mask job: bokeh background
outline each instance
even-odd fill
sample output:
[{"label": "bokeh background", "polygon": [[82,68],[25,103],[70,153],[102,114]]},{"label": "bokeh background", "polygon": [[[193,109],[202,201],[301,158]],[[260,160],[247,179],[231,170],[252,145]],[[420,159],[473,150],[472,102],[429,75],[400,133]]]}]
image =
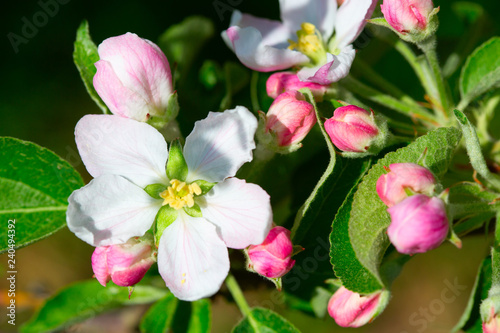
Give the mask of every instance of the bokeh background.
[{"label": "bokeh background", "polygon": [[[80,171],[86,181],[90,180],[78,156],[73,135],[74,125],[84,114],[101,112],[87,94],[72,59],[73,45],[77,28],[83,19],[88,19],[92,36],[97,45],[106,38],[130,31],[155,42],[168,27],[192,15],[201,15],[211,19],[216,27],[213,36],[203,48],[189,71],[192,83],[199,75],[202,60],[210,59],[221,66],[226,61],[238,62],[222,41],[219,33],[228,26],[232,10],[236,9],[262,17],[279,19],[278,1],[251,0],[119,1],[70,0],[36,1],[4,1],[0,19],[1,33],[0,134],[34,142],[50,149],[67,160]],[[393,287],[393,297],[386,311],[373,323],[359,330],[361,332],[448,332],[458,319],[468,299],[480,261],[488,251],[488,239],[482,231],[465,239],[463,248],[459,250],[447,244],[430,253],[419,255],[408,263]],[[49,238],[17,251],[17,278],[18,326],[30,316],[43,300],[68,283],[93,277],[89,259],[93,249],[78,239],[66,229]],[[490,37],[500,33],[500,3],[495,0],[475,0],[470,2],[485,8],[479,19],[472,11],[468,15],[456,10],[457,1],[445,0],[434,2],[440,6],[439,52],[442,62],[459,47],[470,51]],[[273,293],[269,283],[243,271],[237,274],[251,305],[267,306],[283,314],[303,332],[338,332],[349,331],[338,327],[331,318],[316,319],[296,310],[288,310],[283,306],[282,298]],[[418,100],[422,100],[423,93],[410,68],[397,53],[378,40],[371,40],[367,45],[364,39],[362,50],[357,54],[395,84]],[[223,93],[200,83],[191,90],[182,90],[180,123],[184,133],[189,133],[193,121],[202,118],[210,110],[218,110],[221,101],[207,96],[223,97]],[[137,306],[99,316],[68,330],[79,332],[137,332],[137,320],[147,307]],[[229,332],[241,316],[224,289],[213,300],[213,332]],[[26,20],[32,22],[37,13],[44,10],[41,3],[56,2],[58,6],[57,12],[15,48],[9,39],[9,33],[22,36]],[[5,275],[7,256],[0,255],[0,305],[3,309],[7,300]],[[243,86],[233,101],[251,107],[248,86]],[[0,332],[13,332],[18,331],[6,323],[7,318],[1,309]],[[454,292],[456,297],[452,302],[445,302],[442,294],[450,295]],[[463,287],[450,292],[450,285],[457,284]],[[319,166],[326,159],[318,156]],[[458,71],[451,78],[458,78]],[[319,173],[312,178],[319,179]]]}]

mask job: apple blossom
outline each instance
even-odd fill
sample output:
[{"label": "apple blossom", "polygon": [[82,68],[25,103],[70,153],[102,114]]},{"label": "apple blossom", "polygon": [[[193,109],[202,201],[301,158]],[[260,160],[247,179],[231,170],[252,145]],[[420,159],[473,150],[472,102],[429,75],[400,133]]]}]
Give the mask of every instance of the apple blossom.
[{"label": "apple blossom", "polygon": [[423,253],[436,248],[446,239],[448,233],[449,227],[445,204],[442,199],[435,197],[429,197],[423,194],[416,194],[387,209],[391,217],[391,223],[387,230],[388,237],[398,252],[406,254]]},{"label": "apple blossom", "polygon": [[217,292],[229,271],[228,247],[240,249],[263,242],[272,224],[272,213],[268,194],[258,186],[233,177],[241,165],[251,160],[255,144],[253,138],[257,125],[255,117],[243,106],[220,113],[210,113],[206,119],[196,122],[193,131],[187,138],[183,151],[180,145],[172,144],[169,151],[161,134],[150,125],[125,118],[109,115],[87,115],[80,120],[75,131],[77,146],[85,166],[94,179],[86,186],[76,191],[70,196],[67,217],[68,228],[79,238],[96,247],[123,244],[133,237],[142,236],[154,225],[155,239],[158,249],[158,269],[168,288],[179,299],[190,301],[210,296]]},{"label": "apple blossom", "polygon": [[327,133],[336,147],[345,152],[363,153],[368,151],[371,145],[379,138],[381,134],[375,120],[373,113],[353,105],[350,105],[337,108],[334,112],[333,117],[327,120],[324,125]]},{"label": "apple blossom", "polygon": [[384,0],[381,9],[385,19],[386,19],[390,26],[400,33],[406,33],[425,29],[428,23],[429,16],[434,8],[432,0]]},{"label": "apple blossom", "polygon": [[234,10],[229,28],[222,33],[223,39],[244,65],[256,71],[266,72],[286,69],[295,66],[303,66],[297,75],[301,81],[313,82],[325,85],[338,81],[348,74],[356,52],[351,44],[360,34],[368,18],[370,18],[377,3],[377,0],[345,0],[337,10],[337,2],[329,0],[280,0],[281,22],[259,18]]},{"label": "apple blossom", "polygon": [[277,226],[272,228],[263,243],[256,245],[251,245],[246,251],[249,260],[248,265],[249,269],[265,277],[275,279],[280,278],[290,271],[296,262],[292,259],[293,249],[293,245],[290,236],[290,231],[285,228]]},{"label": "apple blossom", "polygon": [[413,163],[397,163],[389,165],[389,173],[381,175],[377,181],[376,190],[381,200],[389,207],[391,207],[400,202],[409,195],[405,192],[409,190],[414,193],[418,193],[432,195],[434,191],[436,180],[431,171],[424,167]]},{"label": "apple blossom", "polygon": [[177,114],[177,108],[170,101],[176,97],[172,84],[172,77],[168,61],[166,57],[157,45],[132,33],[126,34],[106,39],[99,45],[98,50],[100,60],[95,63],[97,71],[93,79],[94,88],[113,114],[141,121],[147,121],[151,118],[160,119],[166,122],[175,118]]},{"label": "apple blossom", "polygon": [[259,113],[260,118],[264,124],[263,133],[259,129],[258,136],[260,142],[268,144],[272,150],[280,151],[283,148],[288,151],[288,147],[300,147],[300,143],[316,123],[316,116],[313,105],[305,101],[305,97],[298,91],[288,91],[278,96],[271,105],[267,114]]},{"label": "apple blossom", "polygon": [[298,91],[299,89],[306,88],[310,89],[312,93],[317,101],[322,101],[323,97],[327,90],[329,86],[319,84],[312,82],[306,82],[300,81],[296,73],[290,72],[278,72],[271,75],[268,79],[266,83],[266,88],[268,96],[275,99],[281,94],[288,91]]},{"label": "apple blossom", "polygon": [[384,290],[368,295],[362,296],[358,293],[353,292],[342,286],[342,287],[337,290],[330,299],[328,305],[328,310],[329,314],[339,326],[346,327],[360,327],[372,321],[384,310],[389,298],[389,292]]},{"label": "apple blossom", "polygon": [[96,247],[92,257],[92,267],[96,278],[102,286],[106,286],[107,282],[111,281],[120,286],[133,286],[143,278],[147,271],[156,260],[156,250],[152,238],[147,233],[146,236],[141,238],[135,237],[123,244]]}]

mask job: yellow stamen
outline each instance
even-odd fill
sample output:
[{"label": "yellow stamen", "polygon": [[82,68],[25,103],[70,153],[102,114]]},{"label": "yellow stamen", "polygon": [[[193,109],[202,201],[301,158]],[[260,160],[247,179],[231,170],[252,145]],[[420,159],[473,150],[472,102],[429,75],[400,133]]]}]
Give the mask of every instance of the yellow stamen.
[{"label": "yellow stamen", "polygon": [[321,35],[314,25],[307,22],[301,23],[301,30],[297,31],[298,42],[290,40],[287,41],[290,43],[289,49],[296,50],[301,52],[310,58],[313,65],[315,65],[325,60],[326,58],[326,54],[325,47],[323,43]]},{"label": "yellow stamen", "polygon": [[189,185],[176,179],[170,181],[171,186],[170,186],[164,191],[160,193],[160,197],[164,199],[163,205],[169,205],[174,209],[178,210],[186,206],[190,208],[194,206],[194,195],[199,195],[202,193],[201,189],[198,184],[194,183]]}]

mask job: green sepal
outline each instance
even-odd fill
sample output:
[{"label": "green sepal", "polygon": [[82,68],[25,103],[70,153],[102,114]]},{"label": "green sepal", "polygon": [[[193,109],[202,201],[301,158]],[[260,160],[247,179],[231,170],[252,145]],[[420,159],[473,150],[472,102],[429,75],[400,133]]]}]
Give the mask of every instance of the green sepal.
[{"label": "green sepal", "polygon": [[155,220],[156,226],[155,239],[155,243],[157,247],[161,237],[165,229],[170,225],[176,220],[178,215],[178,211],[168,205],[166,205],[161,207],[157,214]]},{"label": "green sepal", "polygon": [[179,110],[178,95],[175,90],[170,96],[168,101],[165,110],[161,110],[158,112],[152,113],[150,118],[148,119],[147,123],[156,128],[160,130],[166,126],[169,122],[173,121],[177,117]]},{"label": "green sepal", "polygon": [[165,191],[167,187],[165,185],[157,183],[158,184],[151,184],[147,186],[144,188],[145,192],[153,198],[156,199],[161,199],[160,194],[164,191]]},{"label": "green sepal", "polygon": [[204,180],[198,179],[200,180],[196,180],[192,183],[196,183],[199,186],[202,191],[202,192],[200,195],[200,196],[204,195],[210,191],[217,183],[212,183]]},{"label": "green sepal", "polygon": [[182,147],[180,141],[176,138],[171,144],[169,152],[169,156],[167,164],[166,171],[167,177],[171,180],[176,179],[180,181],[185,181],[187,177],[188,171],[188,167],[182,152]]},{"label": "green sepal", "polygon": [[184,206],[183,208],[184,210],[189,216],[194,217],[202,217],[202,214],[201,209],[198,204],[195,203],[192,207]]}]

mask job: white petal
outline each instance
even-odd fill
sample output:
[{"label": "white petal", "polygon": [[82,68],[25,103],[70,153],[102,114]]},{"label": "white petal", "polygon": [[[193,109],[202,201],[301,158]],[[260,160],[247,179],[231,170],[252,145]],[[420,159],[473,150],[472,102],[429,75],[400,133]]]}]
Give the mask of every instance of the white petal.
[{"label": "white petal", "polygon": [[227,248],[222,240],[218,235],[214,226],[203,218],[195,218],[188,216],[181,209],[177,220],[165,230],[160,240],[158,251],[158,269],[167,286],[174,295],[180,300],[191,301],[211,296],[218,291],[229,271],[229,260]]},{"label": "white petal", "polygon": [[336,82],[348,75],[356,53],[351,44],[342,49],[339,55],[333,55],[327,52],[327,59],[326,63],[312,68],[306,67],[302,68],[297,74],[301,81],[318,83],[324,85]]},{"label": "white petal", "polygon": [[165,165],[168,155],[167,145],[162,135],[150,125],[133,120],[113,115],[86,115],[76,125],[75,134],[78,150],[89,173],[94,177],[106,174],[113,174],[123,176],[142,188],[154,183],[168,183],[165,172]]},{"label": "white petal", "polygon": [[93,246],[102,246],[125,243],[132,237],[141,236],[150,228],[161,205],[161,200],[152,199],[144,190],[122,177],[114,175],[103,175],[93,180],[86,186],[73,192],[68,199],[69,203],[67,211],[67,223],[70,230],[79,238]]},{"label": "white petal", "polygon": [[243,180],[235,178],[230,178],[214,186],[212,190],[204,196],[206,203],[200,203],[200,207],[204,218],[217,226],[218,230],[227,246],[231,248],[242,249],[252,245],[257,245],[262,243],[270,230],[272,223],[272,209],[270,203],[270,197],[260,186],[247,183]]},{"label": "white petal", "polygon": [[327,41],[333,32],[337,8],[337,2],[334,0],[280,0],[280,5],[281,19],[288,28],[295,33],[296,31],[301,29],[300,25],[305,22],[314,24],[321,33],[325,41]]},{"label": "white petal", "polygon": [[337,21],[335,22],[336,42],[336,47],[341,49],[350,44],[357,38],[363,29],[366,23],[366,20],[371,17],[377,4],[377,0],[345,0],[343,4],[339,8],[337,16]]},{"label": "white petal", "polygon": [[289,49],[285,47],[277,47],[266,45],[263,41],[263,37],[260,31],[254,27],[241,28],[237,26],[233,26],[222,32],[222,37],[228,46],[233,50],[240,61],[246,66],[254,70],[264,72],[275,71],[289,68],[293,66],[309,62],[309,58],[300,52]]},{"label": "white petal", "polygon": [[202,179],[211,182],[219,182],[228,177],[232,177],[243,164],[252,160],[252,151],[255,147],[254,136],[257,126],[257,121],[254,115],[244,107],[238,106],[234,109],[221,112],[210,112],[207,118],[196,122],[193,130],[186,140],[184,151],[184,156],[188,166],[189,171],[187,181],[193,181],[198,179]]}]

